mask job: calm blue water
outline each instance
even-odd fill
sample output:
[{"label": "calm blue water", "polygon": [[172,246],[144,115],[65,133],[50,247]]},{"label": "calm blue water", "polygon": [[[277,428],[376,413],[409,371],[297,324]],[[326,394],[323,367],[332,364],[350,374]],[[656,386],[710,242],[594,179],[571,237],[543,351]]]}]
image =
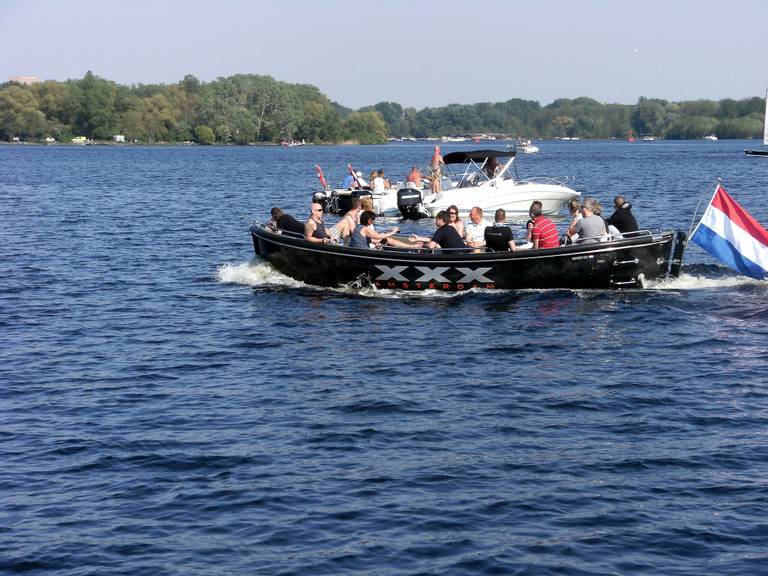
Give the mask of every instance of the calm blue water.
[{"label": "calm blue water", "polygon": [[[383,167],[391,177],[402,177],[411,163],[426,164],[432,147],[417,144],[370,147],[241,148],[0,146],[0,573],[93,575],[410,574],[738,575],[768,574],[768,286],[725,271],[695,246],[688,250],[684,277],[642,292],[567,291],[475,292],[453,295],[317,289],[292,281],[253,257],[247,225],[277,204],[303,217],[316,182],[313,165],[320,162],[332,182],[342,178],[346,161],[366,171]],[[768,224],[768,160],[742,155],[754,142],[543,142],[541,154],[520,158],[520,174],[575,176],[575,187],[609,205],[617,192],[631,199],[641,225],[688,228],[698,198],[711,195],[715,178],[763,224]]]}]

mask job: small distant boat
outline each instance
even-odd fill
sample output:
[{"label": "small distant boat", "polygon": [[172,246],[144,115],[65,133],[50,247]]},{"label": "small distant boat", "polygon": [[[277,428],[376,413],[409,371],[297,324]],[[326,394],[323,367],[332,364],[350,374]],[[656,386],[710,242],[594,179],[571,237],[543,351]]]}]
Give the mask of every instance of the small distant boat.
[{"label": "small distant boat", "polygon": [[[766,91],[766,104],[764,126],[763,145],[768,147],[768,88]],[[745,154],[755,156],[768,157],[768,150],[744,150]]]},{"label": "small distant boat", "polygon": [[655,136],[647,135],[642,137],[642,141],[647,141],[645,142],[651,141],[655,141],[657,138]]},{"label": "small distant boat", "polygon": [[301,141],[299,141],[291,139],[287,139],[289,140],[285,140],[281,141],[281,146],[286,147],[303,146],[307,144],[303,138]]},{"label": "small distant boat", "polygon": [[711,141],[717,141],[718,139],[718,137],[716,135],[712,134],[711,135],[707,135],[703,137],[703,139]]},{"label": "small distant boat", "polygon": [[516,142],[512,147],[508,146],[508,149],[515,149],[520,152],[528,154],[534,153],[538,153],[540,151],[539,147],[533,144],[530,139],[519,138]]}]

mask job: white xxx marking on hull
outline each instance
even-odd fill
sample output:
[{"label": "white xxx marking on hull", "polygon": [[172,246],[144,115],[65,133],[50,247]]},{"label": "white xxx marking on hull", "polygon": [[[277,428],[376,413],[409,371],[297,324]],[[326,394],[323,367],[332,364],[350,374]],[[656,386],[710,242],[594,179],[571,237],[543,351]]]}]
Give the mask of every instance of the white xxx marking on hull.
[{"label": "white xxx marking on hull", "polygon": [[375,280],[384,280],[407,281],[407,278],[401,275],[403,271],[409,267],[407,266],[396,266],[388,267],[390,266],[376,264],[375,266],[383,273]]},{"label": "white xxx marking on hull", "polygon": [[441,275],[449,269],[449,267],[440,267],[432,268],[420,266],[414,266],[423,275],[414,281],[419,282],[427,282],[431,281],[440,282],[449,282],[449,280]]},{"label": "white xxx marking on hull", "polygon": [[458,271],[465,275],[457,281],[460,283],[468,283],[474,281],[481,283],[491,283],[494,281],[483,275],[493,269],[491,267],[481,268],[474,270],[470,268],[457,267]]}]

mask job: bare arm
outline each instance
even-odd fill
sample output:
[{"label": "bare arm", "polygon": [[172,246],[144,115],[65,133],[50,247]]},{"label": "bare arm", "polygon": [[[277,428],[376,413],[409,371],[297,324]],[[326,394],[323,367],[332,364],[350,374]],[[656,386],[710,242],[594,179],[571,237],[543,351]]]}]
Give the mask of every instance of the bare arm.
[{"label": "bare arm", "polygon": [[331,239],[327,238],[315,238],[313,235],[317,227],[315,222],[310,219],[305,225],[304,232],[305,238],[309,241],[315,243],[326,243]]}]

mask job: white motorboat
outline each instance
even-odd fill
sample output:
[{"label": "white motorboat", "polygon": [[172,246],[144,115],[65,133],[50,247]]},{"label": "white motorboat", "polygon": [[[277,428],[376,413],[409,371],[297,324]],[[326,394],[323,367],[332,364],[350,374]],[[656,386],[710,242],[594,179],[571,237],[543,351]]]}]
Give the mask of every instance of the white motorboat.
[{"label": "white motorboat", "polygon": [[[536,177],[519,180],[514,166],[515,150],[472,150],[461,152],[453,152],[444,156],[446,171],[441,180],[441,192],[433,193],[430,189],[411,190],[407,203],[402,197],[405,190],[398,191],[399,200],[398,207],[403,216],[415,218],[425,215],[432,216],[454,204],[465,215],[473,206],[480,206],[490,216],[499,208],[503,208],[510,215],[527,215],[532,202],[536,200],[542,202],[543,212],[547,214],[557,214],[572,199],[579,197],[580,193],[566,186],[566,179]],[[498,159],[503,159],[504,163],[499,163]]]},{"label": "white motorboat", "polygon": [[711,141],[717,141],[718,139],[718,137],[716,135],[712,134],[711,135],[707,135],[703,137],[703,139]]}]

